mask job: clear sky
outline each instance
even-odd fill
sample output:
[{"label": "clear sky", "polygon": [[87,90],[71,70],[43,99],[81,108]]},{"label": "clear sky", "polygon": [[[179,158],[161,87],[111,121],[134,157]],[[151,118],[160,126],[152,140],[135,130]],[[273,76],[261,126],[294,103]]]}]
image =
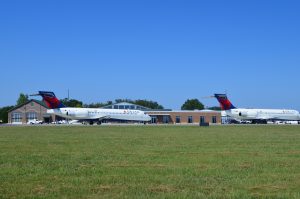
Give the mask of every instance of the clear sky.
[{"label": "clear sky", "polygon": [[194,0],[177,0],[97,1],[62,1],[2,0],[0,4],[0,106],[14,105],[20,93],[30,94],[42,90],[54,91],[59,98],[65,98],[69,88],[71,97],[87,103],[113,100],[117,98],[146,99],[157,101],[166,108],[179,109],[187,98],[197,98],[208,106],[219,105],[215,99],[202,99],[201,97],[227,91],[234,105],[238,107],[259,108],[291,108],[300,110],[300,1],[266,0],[231,1],[217,0],[208,1]]}]

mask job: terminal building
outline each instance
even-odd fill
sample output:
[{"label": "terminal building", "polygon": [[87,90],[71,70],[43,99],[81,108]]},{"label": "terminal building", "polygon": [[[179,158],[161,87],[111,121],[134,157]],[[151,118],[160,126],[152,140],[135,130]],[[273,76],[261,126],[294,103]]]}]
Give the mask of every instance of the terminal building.
[{"label": "terminal building", "polygon": [[151,116],[151,120],[150,123],[155,124],[192,124],[207,123],[211,123],[220,124],[222,121],[221,116],[221,112],[219,111],[205,110],[196,110],[192,111],[186,110],[180,110],[164,109],[158,110],[152,109],[138,105],[133,104],[131,103],[124,102],[120,103],[109,105],[101,108],[114,109],[126,109],[141,110],[143,111],[150,116]]},{"label": "terminal building", "polygon": [[[197,124],[201,123],[220,124],[222,119],[220,111],[202,110],[196,110],[192,111],[184,110],[175,110],[167,109],[157,110],[126,102],[122,102],[102,107],[100,108],[107,109],[120,109],[139,110],[143,111],[151,117],[150,123],[155,124]],[[8,112],[8,122],[12,124],[25,124],[29,121],[35,119],[40,120],[46,123],[50,123],[56,121],[63,120],[64,118],[58,116],[47,114],[47,110],[48,108],[44,102],[37,100],[32,99],[25,103],[15,107]],[[116,121],[108,119],[102,122],[119,122],[126,123],[131,121]]]},{"label": "terminal building", "polygon": [[203,110],[186,111],[184,110],[172,110],[170,111],[145,111],[150,117],[151,115],[151,123],[166,124],[197,124],[201,123],[220,124],[221,122],[221,114],[219,111]]}]

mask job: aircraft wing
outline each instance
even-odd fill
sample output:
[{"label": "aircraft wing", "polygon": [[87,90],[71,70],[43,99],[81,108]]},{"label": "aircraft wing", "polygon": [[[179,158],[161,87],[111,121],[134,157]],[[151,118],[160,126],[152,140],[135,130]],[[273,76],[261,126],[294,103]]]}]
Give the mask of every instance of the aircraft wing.
[{"label": "aircraft wing", "polygon": [[258,116],[257,119],[263,120],[267,120],[276,119],[274,117],[264,116]]},{"label": "aircraft wing", "polygon": [[106,115],[100,116],[99,118],[99,114],[97,117],[91,117],[83,119],[78,120],[78,122],[83,123],[87,122],[87,123],[91,124],[95,123],[99,124],[100,123],[101,125],[102,120],[106,119],[110,119],[110,116]]},{"label": "aircraft wing", "polygon": [[85,118],[88,120],[89,119],[93,120],[97,120],[110,119],[110,116],[106,115],[97,115],[93,117]]},{"label": "aircraft wing", "polygon": [[262,116],[258,116],[257,119],[262,120],[283,120],[281,118],[268,116],[269,115],[266,115]]}]

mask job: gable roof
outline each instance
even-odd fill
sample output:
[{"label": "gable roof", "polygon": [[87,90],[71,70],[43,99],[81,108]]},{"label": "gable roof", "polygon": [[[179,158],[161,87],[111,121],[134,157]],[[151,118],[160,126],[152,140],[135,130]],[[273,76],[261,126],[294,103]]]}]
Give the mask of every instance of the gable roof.
[{"label": "gable roof", "polygon": [[32,102],[34,102],[48,109],[49,109],[46,104],[42,101],[37,100],[33,99],[30,100],[22,104],[16,106],[9,110],[7,111],[10,112],[23,106]]}]

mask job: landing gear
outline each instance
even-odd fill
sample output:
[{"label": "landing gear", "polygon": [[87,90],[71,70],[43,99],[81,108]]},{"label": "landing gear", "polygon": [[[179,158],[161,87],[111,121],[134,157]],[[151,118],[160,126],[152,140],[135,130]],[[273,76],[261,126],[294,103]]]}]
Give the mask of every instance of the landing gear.
[{"label": "landing gear", "polygon": [[263,120],[255,119],[257,120],[252,120],[252,124],[267,124],[267,120]]},{"label": "landing gear", "polygon": [[97,125],[101,125],[102,123],[103,122],[99,121],[98,120]]},{"label": "landing gear", "polygon": [[92,125],[95,123],[92,121],[90,121],[89,124]]}]

